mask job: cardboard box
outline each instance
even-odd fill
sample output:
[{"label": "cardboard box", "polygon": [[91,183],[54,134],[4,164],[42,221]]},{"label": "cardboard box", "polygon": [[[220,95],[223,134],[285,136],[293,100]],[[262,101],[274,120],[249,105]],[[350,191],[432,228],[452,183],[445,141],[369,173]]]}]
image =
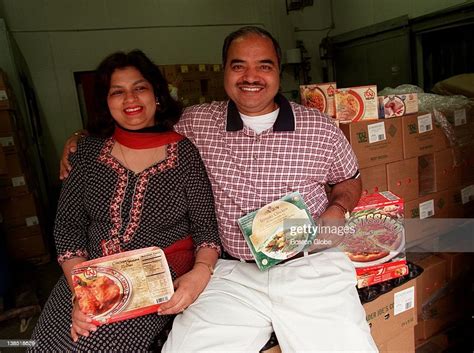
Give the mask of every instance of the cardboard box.
[{"label": "cardboard box", "polygon": [[463,218],[464,214],[464,211],[462,203],[461,193],[461,189],[458,185],[454,187],[450,188],[447,190],[448,196],[448,216],[446,217],[453,218]]},{"label": "cardboard box", "polygon": [[308,85],[304,85],[300,86],[300,91],[301,101],[304,106],[317,109],[321,112],[326,114],[332,117],[335,117],[335,103],[334,99],[335,91],[337,87],[335,82],[328,83],[314,84]]},{"label": "cardboard box", "polygon": [[407,253],[407,260],[423,268],[424,271],[421,274],[417,279],[417,315],[421,315],[423,306],[428,304],[433,299],[437,292],[444,288],[447,282],[447,260],[429,253]]},{"label": "cardboard box", "polygon": [[418,98],[416,93],[410,93],[408,94],[390,95],[378,97],[379,115],[380,118],[389,118],[411,114],[418,112]]},{"label": "cardboard box", "polygon": [[5,174],[7,174],[7,163],[5,155],[3,151],[3,148],[0,144],[0,175]]},{"label": "cardboard box", "polygon": [[36,202],[32,193],[16,196],[2,201],[0,205],[0,211],[3,217],[3,221],[6,227],[10,228],[22,226],[35,226],[39,224]]},{"label": "cardboard box", "polygon": [[405,202],[418,198],[419,194],[418,165],[418,158],[413,158],[386,164],[388,190],[400,197],[404,199]]},{"label": "cardboard box", "polygon": [[431,193],[448,189],[452,186],[461,184],[461,167],[455,164],[454,151],[451,147],[431,154],[420,156],[418,160],[420,191],[420,196]]},{"label": "cardboard box", "polygon": [[[470,183],[474,183],[474,144],[470,144],[460,147],[459,146],[460,159],[461,159],[460,163],[461,175],[461,183],[464,184]],[[472,141],[474,141],[474,137],[473,139]]]},{"label": "cardboard box", "polygon": [[449,146],[448,140],[442,129],[434,123],[434,119],[431,113],[419,113],[401,117],[403,149],[403,158],[406,159],[422,155],[436,152],[448,148]]},{"label": "cardboard box", "polygon": [[416,307],[416,279],[412,279],[404,284],[391,290],[372,301],[363,305],[366,313],[366,319],[371,329],[371,334],[375,341],[381,343],[386,341],[394,337],[394,333],[414,328],[417,322]]},{"label": "cardboard box", "polygon": [[396,334],[396,336],[391,338],[384,342],[376,343],[380,353],[415,353],[415,336],[414,327],[409,329],[405,329],[391,334],[393,335]]},{"label": "cardboard box", "polygon": [[22,168],[23,170],[21,163],[20,158],[16,152],[9,151],[6,153],[4,153],[5,158],[6,162],[7,173],[7,177],[12,178],[16,177],[21,176],[24,174]]},{"label": "cardboard box", "polygon": [[371,85],[367,86],[362,86],[338,89],[336,89],[335,98],[335,116],[337,120],[348,122],[355,122],[365,120],[378,120],[377,86],[375,85]]},{"label": "cardboard box", "polygon": [[[405,258],[405,238],[403,222],[403,200],[390,192],[380,192],[361,198],[358,204],[351,213],[346,226],[352,231],[345,235],[344,239],[339,246],[349,257],[356,268],[357,280],[357,286],[361,288],[406,275],[408,271]],[[373,259],[366,259],[365,255],[374,255]]]},{"label": "cardboard box", "polygon": [[14,128],[14,117],[10,111],[4,110],[0,110],[0,134],[5,135],[9,135],[13,134]]},{"label": "cardboard box", "polygon": [[449,346],[449,342],[447,334],[439,334],[434,336],[433,336],[426,340],[415,342],[416,346],[416,353],[441,353],[445,351]]},{"label": "cardboard box", "polygon": [[441,258],[443,258],[446,262],[446,266],[447,270],[446,273],[448,282],[456,279],[463,276],[467,273],[472,269],[474,264],[473,261],[473,255],[470,253],[462,253],[456,252],[458,253],[442,253],[436,254]]},{"label": "cardboard box", "polygon": [[382,191],[388,191],[387,184],[386,169],[384,164],[380,164],[372,167],[360,169],[360,172],[362,184],[362,196],[367,196],[367,195]]},{"label": "cardboard box", "polygon": [[360,169],[382,164],[398,161],[403,159],[403,152],[400,147],[402,143],[401,118],[392,118],[394,119],[379,120],[378,122],[372,121],[363,121],[346,124],[341,124],[340,127],[351,145],[358,159]]},{"label": "cardboard box", "polygon": [[45,255],[47,253],[41,229],[38,225],[30,227],[22,226],[6,230],[6,238],[9,255],[16,260],[24,260]]},{"label": "cardboard box", "polygon": [[8,83],[8,80],[5,73],[0,69],[0,110],[14,109],[13,108],[13,96],[12,92]]},{"label": "cardboard box", "polygon": [[415,327],[415,342],[420,343],[428,339],[453,323],[457,320],[462,317],[463,304],[463,300],[459,298],[458,293],[451,293],[444,296],[435,301],[427,308],[423,314],[427,318],[420,318],[417,325]]}]

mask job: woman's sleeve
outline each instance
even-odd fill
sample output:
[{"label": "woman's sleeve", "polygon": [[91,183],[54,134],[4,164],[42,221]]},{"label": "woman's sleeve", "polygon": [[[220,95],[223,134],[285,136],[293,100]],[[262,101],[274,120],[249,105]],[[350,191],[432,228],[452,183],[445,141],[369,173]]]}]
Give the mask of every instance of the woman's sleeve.
[{"label": "woman's sleeve", "polygon": [[74,257],[88,257],[87,250],[87,231],[89,220],[84,205],[85,181],[87,176],[86,163],[87,158],[84,152],[84,148],[88,140],[87,136],[79,141],[77,152],[73,153],[70,158],[70,162],[72,167],[70,174],[63,183],[58,204],[55,222],[54,232],[54,236],[57,253],[57,259],[60,265],[65,261]]},{"label": "woman's sleeve", "polygon": [[206,172],[205,167],[196,148],[193,145],[189,157],[189,164],[186,183],[186,194],[188,205],[191,229],[191,234],[197,251],[203,247],[214,248],[220,256],[221,250],[221,243],[219,237],[214,205],[214,200],[210,182]]}]

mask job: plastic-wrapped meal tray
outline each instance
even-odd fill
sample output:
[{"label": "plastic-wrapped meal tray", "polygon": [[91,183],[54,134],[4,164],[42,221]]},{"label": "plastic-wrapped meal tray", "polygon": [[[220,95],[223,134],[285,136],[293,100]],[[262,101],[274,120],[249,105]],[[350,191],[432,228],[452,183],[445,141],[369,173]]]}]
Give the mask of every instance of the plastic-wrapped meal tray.
[{"label": "plastic-wrapped meal tray", "polygon": [[159,306],[170,299],[174,291],[170,272],[164,252],[160,248],[154,247],[124,252],[84,262],[75,266],[72,271],[72,277],[75,295],[81,311],[90,316],[97,325],[115,322],[156,312]]}]

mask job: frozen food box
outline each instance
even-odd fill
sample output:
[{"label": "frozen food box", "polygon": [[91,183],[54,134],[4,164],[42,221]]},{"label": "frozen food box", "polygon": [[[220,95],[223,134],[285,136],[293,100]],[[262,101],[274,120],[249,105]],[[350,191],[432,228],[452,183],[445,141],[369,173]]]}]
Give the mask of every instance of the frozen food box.
[{"label": "frozen food box", "polygon": [[346,225],[349,232],[339,246],[351,260],[356,269],[357,279],[357,286],[360,288],[375,284],[406,275],[408,271],[405,253],[405,233],[403,221],[404,217],[404,204],[403,200],[389,191],[372,194],[361,198],[358,204],[351,213]]},{"label": "frozen food box", "polygon": [[100,325],[124,320],[156,312],[159,306],[170,299],[174,292],[172,279],[165,255],[162,249],[155,247],[141,249],[124,252],[84,262],[75,266],[72,271],[72,278],[76,299],[82,312],[90,316],[95,324]]},{"label": "frozen food box", "polygon": [[342,122],[354,122],[364,120],[374,120],[378,119],[377,85],[369,85],[365,86],[337,89],[335,90],[335,115],[336,119]]},{"label": "frozen food box", "polygon": [[418,98],[416,93],[410,93],[408,94],[390,95],[382,96],[378,96],[379,118],[389,118],[411,114],[418,112]]},{"label": "frozen food box", "polygon": [[335,106],[334,97],[335,91],[337,87],[335,82],[331,82],[329,83],[314,84],[308,85],[304,85],[300,86],[300,92],[302,104],[307,107],[315,108],[324,113],[332,117],[335,117]]},{"label": "frozen food box", "polygon": [[316,225],[301,195],[297,192],[293,192],[276,201],[270,203],[257,210],[246,215],[238,219],[239,226],[260,270],[263,271],[283,261],[293,257],[308,248],[312,245],[317,233]]}]

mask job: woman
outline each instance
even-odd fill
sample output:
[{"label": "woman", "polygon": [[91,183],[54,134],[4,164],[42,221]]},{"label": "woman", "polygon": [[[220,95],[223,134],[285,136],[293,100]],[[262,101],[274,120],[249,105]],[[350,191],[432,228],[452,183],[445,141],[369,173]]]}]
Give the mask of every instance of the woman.
[{"label": "woman", "polygon": [[[60,264],[64,273],[49,298],[33,334],[38,351],[105,350],[138,351],[148,350],[154,338],[171,318],[168,314],[180,313],[191,304],[207,285],[220,251],[211,187],[197,149],[186,139],[171,130],[181,114],[180,106],[170,96],[167,84],[157,67],[140,51],[136,50],[129,53],[118,52],[107,57],[98,67],[96,82],[97,117],[87,126],[91,135],[80,140],[77,152],[70,157],[74,168],[63,184],[57,212],[54,235]],[[160,315],[153,314],[97,327],[79,310],[77,301],[72,298],[71,269],[81,262],[115,253],[150,246],[172,249],[187,249],[167,255],[175,283],[175,293],[169,302],[162,305]]]}]

